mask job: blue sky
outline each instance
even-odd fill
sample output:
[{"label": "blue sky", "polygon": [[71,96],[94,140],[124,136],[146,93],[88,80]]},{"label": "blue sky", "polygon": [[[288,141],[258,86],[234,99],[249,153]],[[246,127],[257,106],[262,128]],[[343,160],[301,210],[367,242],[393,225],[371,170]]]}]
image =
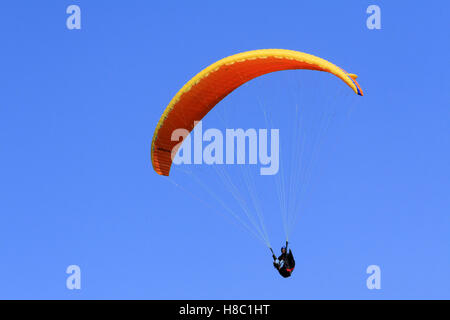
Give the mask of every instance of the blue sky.
[{"label": "blue sky", "polygon": [[[449,66],[448,59],[450,30],[446,14],[450,5],[442,0],[423,4],[407,1],[191,1],[187,2],[119,1],[2,1],[0,8],[0,38],[2,45],[0,67],[0,298],[50,299],[383,299],[450,298],[450,215]],[[247,233],[186,194],[151,169],[150,146],[155,125],[172,96],[192,76],[216,60],[238,52],[264,48],[284,48],[310,53],[326,58],[358,76],[365,93],[343,124],[335,127],[333,138],[324,143],[310,186],[308,204],[291,239],[297,264],[293,277],[284,280],[274,271],[268,250]],[[252,110],[253,94],[259,89],[269,102],[288,103],[271,91],[274,83],[283,85],[283,78],[271,77],[243,89],[223,103],[232,107],[244,103]],[[267,211],[272,243],[277,251],[284,239],[279,235],[280,216],[270,198],[261,201]],[[78,264],[82,271],[82,290],[69,291],[65,286],[67,265]],[[382,290],[367,290],[365,269],[373,263],[382,267]],[[82,9],[82,30],[66,29],[66,8],[75,3]],[[345,86],[336,80],[305,72],[299,80],[319,82],[323,93]],[[366,29],[366,8],[373,3],[381,6],[382,30]],[[236,125],[243,126],[251,111],[244,111]],[[212,113],[207,127],[220,126]]]}]

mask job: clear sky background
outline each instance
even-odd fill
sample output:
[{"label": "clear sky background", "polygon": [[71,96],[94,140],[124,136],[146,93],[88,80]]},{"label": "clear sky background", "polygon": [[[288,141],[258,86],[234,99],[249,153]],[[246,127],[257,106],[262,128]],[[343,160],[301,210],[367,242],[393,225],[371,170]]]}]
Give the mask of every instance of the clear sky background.
[{"label": "clear sky background", "polygon": [[[450,48],[449,3],[445,1],[205,1],[41,1],[3,0],[0,9],[0,298],[121,299],[370,299],[450,298],[450,126],[449,53]],[[150,160],[150,146],[155,125],[172,96],[192,76],[216,60],[238,52],[264,48],[284,48],[310,53],[326,58],[358,76],[365,93],[344,124],[334,131],[340,142],[326,144],[311,184],[308,212],[303,213],[291,241],[298,264],[292,278],[283,280],[272,267],[268,250],[247,233],[212,211],[154,172]],[[66,268],[73,263],[82,269],[82,290],[66,290]],[[82,30],[66,29],[66,8],[75,3],[82,9]],[[366,8],[373,3],[381,6],[382,30],[368,30]],[[373,264],[381,266],[381,290],[366,289],[366,267]],[[277,235],[279,212],[269,212],[273,247],[278,251],[284,239]],[[239,95],[245,101],[256,90],[240,88]],[[261,81],[261,92],[270,91],[270,82]],[[270,209],[274,204],[269,199],[262,205]],[[346,86],[333,78],[335,86]],[[220,126],[212,119],[208,126]]]}]

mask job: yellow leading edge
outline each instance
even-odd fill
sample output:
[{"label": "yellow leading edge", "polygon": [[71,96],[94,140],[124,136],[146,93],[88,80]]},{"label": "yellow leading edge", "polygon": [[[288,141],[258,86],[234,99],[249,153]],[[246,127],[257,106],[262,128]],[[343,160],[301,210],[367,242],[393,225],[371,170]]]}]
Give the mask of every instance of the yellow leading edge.
[{"label": "yellow leading edge", "polygon": [[159,120],[153,136],[151,151],[152,164],[154,169],[158,174],[168,176],[172,163],[172,154],[176,153],[179,141],[172,141],[172,131],[182,128],[192,132],[195,121],[199,121],[219,102],[234,90],[243,84],[255,78],[268,73],[285,70],[302,69],[322,71],[333,74],[342,80],[357,94],[362,96],[363,92],[356,80],[357,76],[346,72],[339,67],[324,59],[308,54],[296,51],[281,49],[265,49],[244,52],[227,57],[216,62],[204,69],[185,84],[172,99]]}]

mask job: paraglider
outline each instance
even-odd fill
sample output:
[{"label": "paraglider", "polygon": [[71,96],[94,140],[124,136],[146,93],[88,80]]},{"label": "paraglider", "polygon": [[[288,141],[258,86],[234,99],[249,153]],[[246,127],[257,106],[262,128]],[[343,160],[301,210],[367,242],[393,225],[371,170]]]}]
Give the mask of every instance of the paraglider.
[{"label": "paraglider", "polygon": [[279,273],[282,277],[286,278],[290,277],[295,267],[295,260],[293,256],[292,251],[290,248],[288,252],[288,244],[286,241],[286,246],[282,246],[281,251],[281,255],[277,258],[272,249],[273,248],[270,248],[274,262],[273,260],[273,266],[277,269]]},{"label": "paraglider", "polygon": [[[173,161],[181,145],[184,141],[184,137],[177,136],[174,140],[174,132],[180,128],[189,134],[200,121],[223,99],[237,88],[253,79],[266,74],[279,71],[300,69],[322,71],[334,75],[339,78],[358,95],[362,96],[363,92],[356,80],[357,75],[348,73],[341,68],[324,59],[308,54],[296,51],[280,49],[264,49],[239,53],[220,60],[212,64],[203,70],[186,83],[171,100],[159,120],[153,135],[151,150],[151,159],[154,170],[160,175],[169,176]],[[282,254],[278,257],[274,254],[264,228],[264,224],[260,223],[262,231],[258,234],[272,252],[273,264],[282,277],[286,278],[291,276],[295,266],[295,260],[291,249],[288,249],[288,231],[286,231],[286,246],[282,248]],[[259,227],[254,222],[254,226]]]}]

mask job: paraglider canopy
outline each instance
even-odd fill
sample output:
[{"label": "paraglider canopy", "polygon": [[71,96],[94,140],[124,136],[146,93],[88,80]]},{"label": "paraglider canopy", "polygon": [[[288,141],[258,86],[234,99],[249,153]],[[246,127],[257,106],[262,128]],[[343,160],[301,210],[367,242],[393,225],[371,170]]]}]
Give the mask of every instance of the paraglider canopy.
[{"label": "paraglider canopy", "polygon": [[362,96],[363,92],[356,80],[357,76],[346,72],[339,67],[324,59],[308,54],[296,51],[280,49],[264,49],[240,53],[220,60],[206,68],[185,84],[173,98],[162,115],[155,130],[152,142],[151,155],[153,168],[158,174],[168,176],[171,168],[173,157],[179,147],[179,142],[171,139],[174,130],[184,128],[190,132],[194,127],[194,121],[199,121],[219,102],[234,90],[243,84],[262,75],[277,71],[299,69],[323,71],[333,74],[342,80],[357,94]]}]

